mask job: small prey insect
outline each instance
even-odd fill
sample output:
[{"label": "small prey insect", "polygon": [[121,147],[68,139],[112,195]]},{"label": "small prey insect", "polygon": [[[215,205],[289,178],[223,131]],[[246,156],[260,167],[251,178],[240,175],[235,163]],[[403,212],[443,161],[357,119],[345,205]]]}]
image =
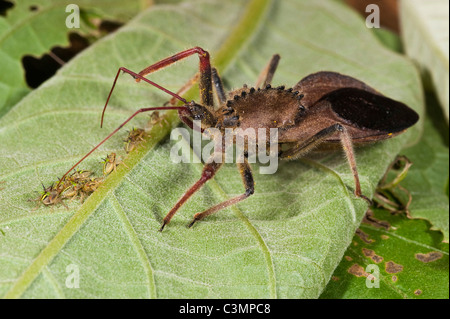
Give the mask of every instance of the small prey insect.
[{"label": "small prey insect", "polygon": [[36,206],[33,210],[37,209],[41,203],[42,205],[49,206],[58,204],[62,203],[67,210],[68,206],[62,201],[63,197],[61,196],[61,192],[58,188],[59,186],[54,187],[54,183],[48,187],[45,187],[42,183],[43,192],[41,193],[40,194],[38,198],[34,199],[30,199],[29,201],[33,201],[38,202]]},{"label": "small prey insect", "polygon": [[[352,77],[333,72],[320,72],[309,75],[290,88],[284,86],[272,87],[271,83],[280,58],[277,54],[273,56],[258,78],[254,87],[244,86],[226,93],[217,70],[211,66],[209,53],[200,47],[194,47],[164,59],[137,73],[123,67],[118,70],[103,110],[101,123],[103,124],[104,114],[120,73],[129,73],[137,82],[144,81],[170,95],[184,104],[177,106],[167,106],[140,108],[71,168],[69,172],[139,113],[160,110],[177,110],[181,121],[192,129],[203,132],[209,128],[215,128],[222,132],[229,128],[278,129],[278,142],[281,147],[278,155],[279,159],[296,159],[319,147],[342,146],[354,178],[354,196],[370,201],[361,191],[353,145],[362,145],[393,137],[401,133],[418,121],[418,114],[404,104],[384,96],[366,84]],[[146,78],[147,75],[192,55],[199,55],[199,80],[200,102],[190,101]],[[244,157],[244,161],[237,164],[245,189],[242,194],[229,199],[195,215],[189,227],[198,221],[222,209],[246,199],[254,193],[254,181],[249,161]],[[161,232],[183,204],[210,179],[212,179],[224,162],[206,161],[199,179],[178,201],[162,220]],[[201,128],[195,125],[194,120],[201,120]],[[220,105],[214,107],[214,96]]]},{"label": "small prey insect", "polygon": [[133,128],[128,134],[128,137],[124,140],[125,144],[125,149],[126,153],[128,153],[134,150],[144,139],[148,134],[146,133],[144,129],[137,128]]},{"label": "small prey insect", "polygon": [[117,153],[112,153],[108,155],[107,156],[102,162],[103,164],[103,174],[104,176],[109,175],[112,171],[116,171],[118,165],[119,165],[122,163],[120,155],[118,158],[116,154]]}]

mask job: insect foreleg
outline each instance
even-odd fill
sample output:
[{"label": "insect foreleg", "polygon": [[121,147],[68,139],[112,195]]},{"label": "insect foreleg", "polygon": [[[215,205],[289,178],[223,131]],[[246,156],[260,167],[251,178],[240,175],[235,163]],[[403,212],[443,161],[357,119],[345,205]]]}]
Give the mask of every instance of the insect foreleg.
[{"label": "insect foreleg", "polygon": [[185,110],[187,106],[169,106],[167,107],[157,107],[143,108],[138,110],[133,114],[125,121],[105,138],[84,156],[65,173],[58,183],[57,187],[71,171],[75,168],[91,154],[104,143],[116,133],[126,124],[137,115],[141,113],[150,111],[159,110],[172,110],[170,109]]},{"label": "insect foreleg", "polygon": [[168,224],[172,218],[181,206],[197,191],[209,180],[214,176],[217,171],[223,164],[212,162],[205,165],[203,169],[202,174],[200,178],[178,201],[175,205],[163,219],[163,223],[160,229],[161,232],[167,223]]},{"label": "insect foreleg", "polygon": [[[199,47],[195,47],[190,49],[180,52],[174,55],[164,59],[148,67],[139,72],[139,76],[143,77],[160,69],[170,65],[178,61],[195,54],[198,54],[200,60],[199,65],[200,78],[199,85],[201,100],[201,104],[209,107],[213,107],[213,103],[211,71],[211,66],[209,53],[205,50]],[[136,78],[137,82],[143,78]]]},{"label": "insect foreleg", "polygon": [[108,96],[104,107],[102,112],[101,121],[101,128],[103,125],[104,115],[108,104],[120,73],[123,72],[127,73],[131,75],[136,79],[143,80],[148,83],[165,92],[184,103],[185,104],[187,104],[187,101],[183,98],[177,94],[172,92],[169,90],[159,85],[154,82],[149,80],[138,74],[123,67],[120,67],[117,73],[114,81]]}]

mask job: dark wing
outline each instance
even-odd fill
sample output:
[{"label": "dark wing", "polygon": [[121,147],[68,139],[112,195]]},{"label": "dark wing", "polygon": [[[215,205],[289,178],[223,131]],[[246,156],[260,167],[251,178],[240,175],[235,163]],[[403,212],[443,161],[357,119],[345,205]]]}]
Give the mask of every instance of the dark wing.
[{"label": "dark wing", "polygon": [[327,94],[320,99],[318,103],[326,101],[330,104],[334,113],[348,125],[362,129],[375,130],[390,133],[400,132],[413,125],[418,121],[419,117],[417,113],[404,104],[381,95],[372,93],[371,92],[355,88],[341,88]]},{"label": "dark wing", "polygon": [[[344,125],[355,143],[362,144],[389,138],[398,134],[418,121],[417,113],[404,104],[384,96],[363,82],[351,77],[337,73],[324,71],[312,74],[304,78],[294,86],[294,90],[298,90],[304,96],[301,102],[306,109],[302,118],[294,127],[280,132],[279,140],[283,142],[293,142],[307,138],[312,134],[337,123]],[[326,142],[334,143],[340,141],[339,133],[328,138]]]}]

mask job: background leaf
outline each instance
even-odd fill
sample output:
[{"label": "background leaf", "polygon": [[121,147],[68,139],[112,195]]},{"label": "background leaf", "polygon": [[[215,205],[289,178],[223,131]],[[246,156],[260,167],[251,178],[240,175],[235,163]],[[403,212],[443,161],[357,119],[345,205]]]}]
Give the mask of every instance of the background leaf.
[{"label": "background leaf", "polygon": [[[400,185],[409,191],[413,199],[409,208],[410,217],[427,219],[433,225],[432,229],[439,230],[444,234],[443,240],[448,243],[449,237],[449,196],[448,192],[449,170],[448,128],[440,111],[439,106],[435,99],[430,95],[427,100],[427,104],[428,116],[425,122],[425,130],[421,140],[418,144],[406,149],[402,152],[413,164],[412,168]],[[404,192],[397,190],[396,194],[406,203],[408,200]]]},{"label": "background leaf", "polygon": [[[64,26],[67,17],[66,6],[73,3],[73,1],[61,0],[53,1],[43,0],[39,1],[25,0],[15,2],[13,7],[6,11],[6,17],[0,18],[0,58],[2,62],[2,71],[0,75],[0,116],[4,114],[30,91],[25,81],[22,59],[25,55],[40,56],[56,46],[65,46],[69,45],[68,32],[77,32],[88,33],[93,30],[80,18],[80,29],[70,29]],[[124,1],[77,1],[77,5],[85,14],[89,13],[103,19],[107,18],[116,20],[127,21],[142,8],[140,2],[136,1],[127,2],[125,6]]]},{"label": "background leaf", "polygon": [[448,124],[449,116],[449,2],[444,0],[433,1],[407,0],[402,0],[400,3],[400,19],[402,26],[402,37],[406,53],[419,64],[422,72],[426,73],[430,76]]},{"label": "background leaf", "polygon": [[[427,113],[422,138],[416,145],[402,150],[400,154],[406,156],[412,164],[404,180],[399,183],[403,189],[397,187],[389,190],[397,202],[404,205],[412,198],[407,214],[399,212],[393,214],[386,210],[379,208],[365,218],[361,226],[323,293],[321,298],[434,298],[449,298],[448,281],[448,217],[448,125],[434,94],[426,94]],[[378,266],[380,285],[370,289],[371,279],[367,288],[366,284],[367,276],[373,272],[369,267]],[[385,263],[390,261],[404,267],[399,273],[387,273]],[[390,172],[391,180],[399,174],[401,169]]]},{"label": "background leaf", "polygon": [[[183,207],[162,233],[158,232],[163,217],[185,190],[199,178],[202,164],[172,164],[169,155],[173,140],[157,144],[178,122],[174,113],[167,113],[166,122],[152,130],[152,138],[141,149],[128,155],[124,164],[82,205],[73,200],[66,211],[63,206],[34,208],[27,200],[35,197],[41,183],[50,184],[138,107],[161,105],[169,98],[157,90],[126,77],[121,77],[107,113],[105,129],[98,129],[100,112],[118,66],[139,70],[160,59],[183,49],[197,45],[209,50],[228,88],[253,83],[262,68],[275,52],[283,56],[273,84],[294,85],[305,75],[322,70],[337,71],[359,78],[388,96],[402,101],[422,114],[422,98],[418,74],[411,63],[381,46],[359,17],[343,5],[332,1],[292,1],[249,1],[243,6],[242,1],[192,1],[175,5],[158,5],[144,12],[114,34],[98,42],[63,68],[57,75],[28,96],[0,120],[1,155],[0,160],[0,180],[5,181],[0,192],[0,227],[4,233],[0,242],[0,291],[7,297],[133,297],[182,298],[229,297],[269,298],[318,297],[341,259],[367,207],[364,201],[352,196],[352,176],[341,152],[307,160],[282,163],[276,175],[256,175],[256,193],[243,203],[206,219],[191,229],[185,228],[193,214],[225,199],[243,192],[242,182],[234,166],[227,166]],[[363,194],[372,194],[379,179],[402,145],[419,139],[421,128],[420,123],[401,136],[357,151]],[[157,82],[176,91],[195,73],[197,60],[193,58],[150,76]],[[111,152],[123,153],[123,140],[127,135],[125,128],[85,162],[80,168],[101,171],[99,161]],[[75,265],[80,271],[80,289],[67,289],[67,266]],[[144,126],[148,116],[142,116],[127,127]]]},{"label": "background leaf", "polygon": [[[400,187],[389,188],[390,198],[404,208],[411,198],[407,215],[400,210],[395,214],[376,206],[374,213],[370,211],[357,231],[352,242],[320,298],[381,298],[385,299],[392,298],[449,298],[448,281],[448,229],[449,225],[448,198],[448,127],[446,119],[435,95],[431,92],[426,93],[426,106],[427,110],[424,126],[424,133],[418,143],[401,151],[400,155],[405,155],[412,164],[408,171],[405,179],[400,182]],[[384,31],[379,39],[394,50],[402,51],[391,45],[396,43],[394,34]],[[391,261],[403,266],[403,270],[395,274],[386,272],[386,263]],[[380,286],[371,288],[375,281],[367,278],[372,274],[375,265],[381,273],[377,276]],[[388,181],[392,181],[400,173],[402,168],[388,171]],[[422,251],[427,253],[417,253]]]},{"label": "background leaf", "polygon": [[[449,262],[448,245],[442,242],[442,234],[436,231],[429,231],[430,227],[428,221],[416,219],[411,220],[401,215],[393,215],[386,211],[376,210],[361,225],[351,244],[347,250],[342,261],[334,273],[321,298],[403,298],[440,298],[445,299],[449,297],[448,280],[449,275],[448,266]],[[369,288],[375,281],[369,279],[369,287],[365,284],[369,274],[374,274],[369,265],[378,267],[379,273],[379,287]]]}]

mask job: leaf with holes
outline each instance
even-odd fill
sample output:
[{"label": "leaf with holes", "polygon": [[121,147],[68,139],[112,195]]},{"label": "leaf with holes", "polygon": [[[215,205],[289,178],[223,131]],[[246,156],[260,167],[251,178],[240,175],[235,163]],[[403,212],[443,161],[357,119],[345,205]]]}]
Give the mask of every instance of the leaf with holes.
[{"label": "leaf with holes", "polygon": [[[2,60],[0,78],[0,116],[3,115],[31,91],[26,82],[22,62],[24,56],[39,57],[56,46],[68,46],[68,32],[88,33],[92,31],[86,20],[79,16],[80,23],[78,28],[68,28],[65,24],[66,20],[73,11],[66,12],[66,7],[74,2],[66,0],[48,1],[23,0],[15,2],[11,7],[6,10],[4,17],[0,17],[0,60]],[[118,19],[122,21],[127,21],[141,9],[138,2],[129,2],[125,5],[120,1],[77,1],[77,5],[84,17],[89,14],[98,18],[109,19]]]},{"label": "leaf with holes", "polygon": [[350,299],[354,298],[429,299],[443,299],[449,297],[449,259],[448,244],[442,242],[442,233],[435,231],[430,231],[430,224],[425,220],[412,220],[403,215],[393,215],[386,211],[377,209],[363,221],[353,240],[323,293],[320,298],[343,298]]},{"label": "leaf with holes", "polygon": [[[365,202],[352,196],[353,178],[341,151],[320,158],[282,163],[274,175],[256,175],[256,193],[244,202],[202,220],[191,229],[186,227],[192,215],[243,191],[242,182],[234,165],[227,165],[180,210],[163,232],[158,232],[163,217],[182,194],[199,178],[203,164],[173,164],[170,159],[170,151],[175,142],[164,139],[179,122],[175,113],[168,111],[139,148],[124,157],[123,142],[132,126],[143,127],[148,120],[148,115],[139,116],[100,148],[79,167],[101,174],[101,159],[113,151],[124,158],[123,162],[82,205],[76,201],[67,202],[69,210],[60,205],[36,208],[27,200],[35,197],[42,184],[49,185],[138,108],[163,105],[169,98],[166,94],[126,76],[121,76],[106,116],[104,129],[99,128],[100,113],[118,67],[123,66],[137,71],[165,57],[189,47],[200,46],[208,50],[228,89],[254,83],[260,71],[275,52],[282,56],[273,84],[292,86],[308,74],[322,70],[336,71],[359,78],[388,96],[401,101],[422,113],[419,77],[411,63],[381,46],[358,16],[342,4],[332,1],[207,1],[201,0],[172,5],[157,5],[141,14],[113,35],[98,42],[68,64],[52,79],[30,94],[0,121],[1,156],[0,161],[0,180],[5,181],[0,192],[1,264],[0,292],[6,297],[59,297],[242,298],[271,298],[318,297],[341,259],[367,207]],[[401,136],[357,151],[363,193],[370,195],[382,174],[402,146],[419,138],[420,123]],[[149,76],[168,89],[176,91],[198,70],[198,60],[193,58]],[[199,94],[191,89],[184,97],[197,99]],[[69,289],[76,275],[80,289]]]},{"label": "leaf with holes", "polygon": [[[421,218],[426,219],[433,225],[432,229],[441,231],[444,235],[443,240],[448,243],[449,239],[449,194],[448,194],[449,170],[448,127],[441,112],[434,114],[429,114],[431,110],[439,110],[439,105],[432,99],[427,99],[427,117],[424,123],[424,133],[419,143],[402,151],[402,152],[413,164],[405,179],[399,184],[410,193],[413,199],[409,207],[409,213],[412,218]],[[408,202],[409,198],[402,190],[396,188],[395,192],[398,198],[403,199],[404,204]],[[438,128],[442,128],[439,132]]]}]

